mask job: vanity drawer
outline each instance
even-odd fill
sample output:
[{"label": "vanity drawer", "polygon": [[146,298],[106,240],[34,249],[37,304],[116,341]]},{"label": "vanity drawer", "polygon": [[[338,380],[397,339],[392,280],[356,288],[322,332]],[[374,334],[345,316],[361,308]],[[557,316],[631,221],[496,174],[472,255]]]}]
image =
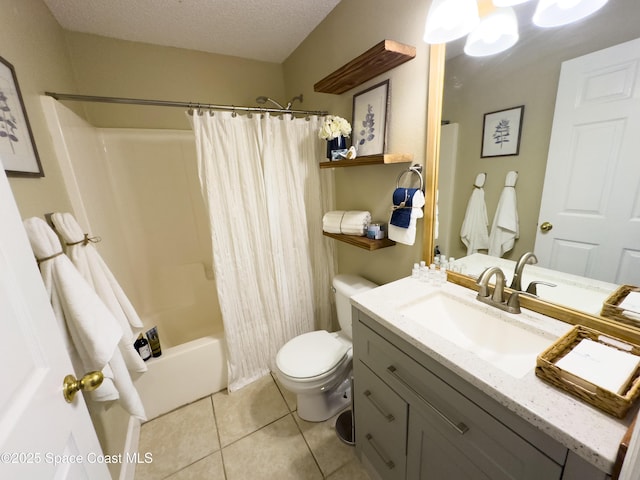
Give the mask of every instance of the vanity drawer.
[{"label": "vanity drawer", "polygon": [[396,479],[405,478],[408,406],[406,402],[381,380],[366,366],[357,360],[354,364],[354,393],[353,391],[355,423],[359,426],[356,430],[356,443],[362,447],[362,451],[374,465],[383,478]]},{"label": "vanity drawer", "polygon": [[562,467],[524,439],[412,358],[404,353],[368,327],[358,321],[354,337],[357,341],[355,348],[356,357],[366,365],[409,404],[409,416],[414,419],[414,413],[427,420],[427,429],[443,441],[451,446],[471,464],[493,480],[503,479],[536,480],[542,478],[549,480],[562,478]]}]

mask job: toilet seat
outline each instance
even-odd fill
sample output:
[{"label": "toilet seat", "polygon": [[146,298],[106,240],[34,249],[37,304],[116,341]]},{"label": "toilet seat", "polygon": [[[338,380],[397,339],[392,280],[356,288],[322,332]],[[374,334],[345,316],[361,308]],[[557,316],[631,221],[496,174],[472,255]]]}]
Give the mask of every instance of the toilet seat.
[{"label": "toilet seat", "polygon": [[327,375],[336,370],[348,356],[349,346],[325,330],[321,330],[300,335],[290,340],[281,348],[276,357],[277,368],[284,374],[293,379],[309,379]]}]

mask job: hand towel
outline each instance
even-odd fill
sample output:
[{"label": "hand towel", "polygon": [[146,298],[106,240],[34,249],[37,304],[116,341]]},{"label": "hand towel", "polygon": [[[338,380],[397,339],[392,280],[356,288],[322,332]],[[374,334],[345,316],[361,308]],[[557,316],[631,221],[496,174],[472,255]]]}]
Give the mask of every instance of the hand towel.
[{"label": "hand towel", "polygon": [[371,222],[371,214],[367,211],[341,211],[328,211],[323,217],[323,231],[328,233],[341,234],[364,236],[366,233],[366,228]]},{"label": "hand towel", "polygon": [[84,278],[94,289],[97,294],[118,321],[123,333],[119,346],[120,351],[130,372],[142,373],[147,371],[147,366],[134,348],[135,336],[131,327],[142,328],[142,323],[135,310],[123,290],[89,238],[83,231],[73,216],[68,213],[52,213],[51,221],[66,244],[66,254]]},{"label": "hand towel", "polygon": [[118,399],[130,414],[142,420],[146,419],[145,412],[137,392],[131,383],[131,390],[126,391],[128,373],[126,368],[122,371],[121,365],[124,364],[118,346],[123,333],[117,320],[63,252],[59,239],[50,227],[41,219],[33,217],[25,220],[24,225],[33,251],[40,264],[40,271],[57,319],[61,326],[65,326],[70,338],[70,343],[81,364],[76,366],[76,376],[80,377],[90,371],[102,370],[105,375],[104,383],[90,396],[95,400],[103,401]]},{"label": "hand towel", "polygon": [[516,239],[519,238],[519,223],[515,187],[519,173],[511,171],[506,174],[505,185],[500,197],[491,229],[488,254],[492,256],[502,257],[507,252],[513,248]]},{"label": "hand towel", "polygon": [[474,189],[469,199],[465,215],[461,229],[461,239],[467,248],[467,255],[471,255],[481,249],[489,249],[488,218],[485,200],[485,193],[483,188],[487,174],[481,173],[476,178],[474,185]]},{"label": "hand towel", "polygon": [[412,197],[411,202],[412,206],[410,210],[411,214],[409,226],[406,228],[395,226],[390,223],[388,229],[388,236],[391,240],[408,245],[412,245],[415,243],[416,231],[416,223],[418,218],[422,218],[424,215],[422,208],[425,204],[425,198],[423,192],[417,188]]},{"label": "hand towel", "polygon": [[392,196],[392,200],[394,207],[389,223],[392,225],[403,228],[408,228],[410,224],[411,218],[413,197],[416,192],[420,190],[415,188],[396,188]]}]

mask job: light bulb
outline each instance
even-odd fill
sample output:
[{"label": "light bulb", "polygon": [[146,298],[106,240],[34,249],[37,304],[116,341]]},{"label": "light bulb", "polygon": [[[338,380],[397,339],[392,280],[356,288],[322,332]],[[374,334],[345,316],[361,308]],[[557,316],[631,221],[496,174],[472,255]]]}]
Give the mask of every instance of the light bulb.
[{"label": "light bulb", "polygon": [[486,56],[495,54],[506,50],[515,44],[519,37],[517,19],[514,9],[510,7],[496,9],[492,12],[483,18],[480,23],[468,36],[464,49],[466,54],[472,56]]},{"label": "light bulb", "polygon": [[497,7],[507,7],[516,5],[528,2],[529,0],[492,0],[493,4]]},{"label": "light bulb", "polygon": [[543,27],[553,27],[565,25],[577,21],[590,15],[604,6],[608,0],[540,0],[533,17],[533,23],[538,26]]},{"label": "light bulb", "polygon": [[424,42],[431,44],[436,44],[445,43],[462,37],[470,32],[479,22],[478,6],[476,0],[434,0],[429,10],[426,21],[425,27]]}]

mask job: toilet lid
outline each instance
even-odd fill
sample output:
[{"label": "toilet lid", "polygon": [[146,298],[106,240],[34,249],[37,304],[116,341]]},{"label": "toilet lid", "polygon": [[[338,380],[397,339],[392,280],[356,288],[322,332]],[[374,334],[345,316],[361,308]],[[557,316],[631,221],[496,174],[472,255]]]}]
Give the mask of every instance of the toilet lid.
[{"label": "toilet lid", "polygon": [[276,357],[276,363],[279,370],[286,375],[295,378],[307,378],[322,375],[336,366],[349,350],[349,346],[338,340],[327,331],[321,330],[300,335],[287,342],[280,350]]}]

